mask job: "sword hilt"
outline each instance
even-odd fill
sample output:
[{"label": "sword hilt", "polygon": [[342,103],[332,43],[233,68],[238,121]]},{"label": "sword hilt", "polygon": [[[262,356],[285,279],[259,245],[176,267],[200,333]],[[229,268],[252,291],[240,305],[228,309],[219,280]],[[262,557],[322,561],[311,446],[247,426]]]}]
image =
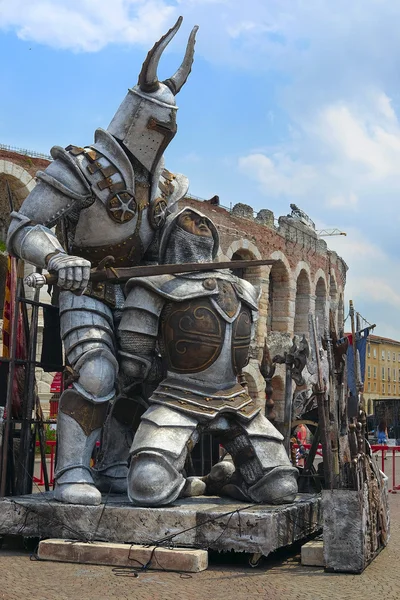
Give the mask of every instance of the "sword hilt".
[{"label": "sword hilt", "polygon": [[[49,285],[50,283],[49,279],[54,277],[53,276],[43,275],[44,274],[34,272],[29,275],[25,277],[24,282],[28,287],[33,287],[31,288],[39,289],[45,286],[45,285]],[[57,280],[55,277],[55,281]]]}]

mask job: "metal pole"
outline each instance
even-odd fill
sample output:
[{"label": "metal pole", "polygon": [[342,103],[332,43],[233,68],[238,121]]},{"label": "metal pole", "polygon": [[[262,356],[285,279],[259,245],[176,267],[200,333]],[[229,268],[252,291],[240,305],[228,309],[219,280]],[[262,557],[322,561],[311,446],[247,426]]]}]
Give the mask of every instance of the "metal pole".
[{"label": "metal pole", "polygon": [[286,368],[285,379],[285,397],[284,416],[283,431],[284,439],[283,444],[289,456],[290,454],[290,442],[292,423],[292,405],[293,401],[292,378],[292,367],[293,355],[287,352],[285,359],[286,359],[285,364]]},{"label": "metal pole", "polygon": [[13,383],[15,374],[15,362],[17,341],[19,306],[18,298],[19,298],[22,285],[23,275],[23,262],[11,256],[11,272],[16,272],[17,281],[16,284],[15,296],[9,299],[13,308],[11,327],[10,359],[7,383],[6,408],[6,416],[4,430],[0,479],[0,497],[4,497],[6,493],[7,481],[7,476],[8,458],[10,447],[10,442],[12,422]]},{"label": "metal pole", "polygon": [[317,365],[318,382],[316,386],[316,392],[318,403],[318,412],[321,441],[323,452],[323,459],[325,486],[328,489],[332,489],[333,480],[332,465],[332,450],[331,445],[327,395],[324,383],[320,358],[319,353],[319,347],[314,317],[311,314],[309,317],[310,331],[315,352],[315,356]]},{"label": "metal pole", "polygon": [[[35,303],[32,307],[28,357],[29,362],[26,371],[26,395],[23,410],[23,419],[21,432],[20,453],[20,465],[18,481],[18,494],[25,494],[30,493],[32,482],[30,470],[31,462],[30,452],[32,447],[32,436],[35,431],[31,424],[32,418],[32,414],[35,404],[35,369],[33,364],[36,359],[38,322],[39,306]],[[35,289],[34,301],[38,303],[40,295],[40,289]],[[42,453],[45,450],[41,449]]]}]

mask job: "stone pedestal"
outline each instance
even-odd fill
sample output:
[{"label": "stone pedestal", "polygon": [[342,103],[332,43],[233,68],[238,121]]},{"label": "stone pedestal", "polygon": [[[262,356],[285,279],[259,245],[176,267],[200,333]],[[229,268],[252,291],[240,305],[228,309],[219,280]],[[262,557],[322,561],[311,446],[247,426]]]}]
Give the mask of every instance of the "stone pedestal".
[{"label": "stone pedestal", "polygon": [[361,491],[356,491],[343,489],[339,490],[323,490],[322,499],[324,518],[323,541],[325,567],[329,571],[361,573],[365,568],[387,544],[389,537],[389,518],[387,478],[382,473],[383,479],[382,488],[373,490],[369,482],[365,482]]},{"label": "stone pedestal", "polygon": [[77,539],[81,541],[100,541],[135,544],[174,545],[183,547],[252,553],[259,553],[266,556],[272,551],[290,544],[322,529],[321,497],[309,494],[299,494],[294,503],[280,506],[249,505],[219,497],[202,497],[181,499],[171,506],[158,508],[133,507],[124,496],[110,495],[105,505],[93,506],[70,505],[55,501],[50,493],[0,499],[0,534],[29,536],[47,538]]}]

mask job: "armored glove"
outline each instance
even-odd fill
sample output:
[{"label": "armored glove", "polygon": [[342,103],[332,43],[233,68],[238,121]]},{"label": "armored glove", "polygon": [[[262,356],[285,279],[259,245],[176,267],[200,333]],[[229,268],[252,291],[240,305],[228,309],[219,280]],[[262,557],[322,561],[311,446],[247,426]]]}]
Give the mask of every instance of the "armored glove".
[{"label": "armored glove", "polygon": [[85,259],[75,256],[68,255],[64,253],[58,253],[50,258],[47,264],[48,271],[55,271],[58,275],[58,281],[57,283],[60,288],[83,293],[89,282],[91,263]]}]

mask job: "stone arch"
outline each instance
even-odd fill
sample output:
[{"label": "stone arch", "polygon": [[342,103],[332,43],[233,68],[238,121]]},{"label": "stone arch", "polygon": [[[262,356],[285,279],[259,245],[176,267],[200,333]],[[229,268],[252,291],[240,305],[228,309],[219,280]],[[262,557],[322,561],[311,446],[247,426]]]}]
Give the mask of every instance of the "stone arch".
[{"label": "stone arch", "polygon": [[243,250],[248,250],[256,259],[261,260],[262,256],[259,250],[255,244],[246,239],[241,239],[233,242],[226,251],[225,255],[231,260],[234,254]]},{"label": "stone arch", "polygon": [[270,257],[278,261],[272,265],[269,273],[268,296],[268,308],[267,331],[292,332],[293,296],[291,273],[290,266],[287,259],[281,251],[275,251]]},{"label": "stone arch", "polygon": [[282,423],[284,419],[285,388],[283,379],[280,375],[275,375],[272,379],[271,383],[273,390],[272,398],[274,402],[274,411],[276,415],[275,421],[278,423]]},{"label": "stone arch", "polygon": [[0,159],[0,240],[5,241],[7,231],[9,224],[9,217],[10,209],[8,196],[7,183],[8,183],[14,202],[14,210],[18,210],[24,200],[35,186],[35,181],[31,174],[22,167],[6,159]]},{"label": "stone arch", "polygon": [[294,329],[294,334],[300,336],[308,334],[308,318],[311,308],[311,292],[310,273],[309,266],[305,263],[301,262],[297,267],[295,273],[296,289],[295,306]]},{"label": "stone arch", "polygon": [[248,365],[242,370],[244,374],[247,382],[249,395],[260,404],[263,405],[265,404],[265,382],[260,372],[259,367],[257,362],[250,361]]},{"label": "stone arch", "polygon": [[[229,260],[261,260],[262,256],[258,248],[253,243],[246,239],[241,239],[233,242],[227,250],[226,255]],[[259,285],[262,272],[262,267],[251,267],[246,269],[240,269],[235,272],[236,275],[245,279],[254,285]]]},{"label": "stone arch", "polygon": [[[259,289],[260,294],[258,318],[255,333],[255,338],[252,346],[262,346],[266,331],[266,323],[268,306],[267,299],[268,290],[267,285],[267,280],[268,266],[258,266],[256,267],[250,267],[242,269],[235,269],[233,272],[235,275],[244,279]],[[227,258],[233,260],[261,260],[262,256],[257,247],[246,239],[240,239],[231,244],[226,253]]]}]

